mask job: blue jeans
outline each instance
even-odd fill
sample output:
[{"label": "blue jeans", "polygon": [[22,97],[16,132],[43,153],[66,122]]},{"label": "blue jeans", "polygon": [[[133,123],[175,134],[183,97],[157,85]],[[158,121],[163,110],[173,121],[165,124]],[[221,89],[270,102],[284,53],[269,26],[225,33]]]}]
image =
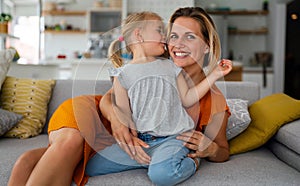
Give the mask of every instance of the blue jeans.
[{"label": "blue jeans", "polygon": [[176,136],[162,137],[153,137],[148,134],[139,134],[139,138],[148,143],[150,147],[144,149],[147,154],[151,157],[151,161],[149,165],[144,165],[140,164],[133,159],[116,144],[114,144],[100,151],[91,158],[88,162],[86,168],[85,173],[90,176],[102,175],[106,174],[119,172],[134,169],[144,168],[148,168],[148,175],[151,181],[156,185],[175,185],[187,179],[193,175],[196,171],[196,166],[194,160],[186,156],[190,150],[183,146],[183,142],[181,140],[177,140]]}]

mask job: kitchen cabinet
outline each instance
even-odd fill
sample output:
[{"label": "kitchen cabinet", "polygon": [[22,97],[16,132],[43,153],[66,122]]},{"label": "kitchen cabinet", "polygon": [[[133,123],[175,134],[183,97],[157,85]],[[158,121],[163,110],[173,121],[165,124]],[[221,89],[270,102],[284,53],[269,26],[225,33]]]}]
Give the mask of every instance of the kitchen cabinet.
[{"label": "kitchen cabinet", "polygon": [[106,32],[110,30],[118,27],[121,25],[122,13],[122,9],[120,8],[102,8],[98,9],[93,9],[88,11],[88,29],[89,33],[96,33],[101,34]]}]

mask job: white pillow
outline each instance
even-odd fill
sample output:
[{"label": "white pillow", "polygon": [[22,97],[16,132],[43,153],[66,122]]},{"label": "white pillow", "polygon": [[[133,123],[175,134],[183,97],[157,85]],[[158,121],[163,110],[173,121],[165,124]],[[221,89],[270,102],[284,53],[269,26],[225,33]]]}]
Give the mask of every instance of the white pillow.
[{"label": "white pillow", "polygon": [[229,140],[233,138],[245,130],[249,125],[251,121],[250,115],[248,111],[248,102],[247,100],[237,99],[227,99],[227,103],[230,109],[231,113],[231,115],[228,120],[226,132],[227,138]]},{"label": "white pillow", "polygon": [[14,56],[16,52],[14,49],[4,49],[6,50],[1,50],[0,53],[0,89],[1,91],[1,87],[6,77],[7,73],[9,69],[10,63],[13,59]]}]

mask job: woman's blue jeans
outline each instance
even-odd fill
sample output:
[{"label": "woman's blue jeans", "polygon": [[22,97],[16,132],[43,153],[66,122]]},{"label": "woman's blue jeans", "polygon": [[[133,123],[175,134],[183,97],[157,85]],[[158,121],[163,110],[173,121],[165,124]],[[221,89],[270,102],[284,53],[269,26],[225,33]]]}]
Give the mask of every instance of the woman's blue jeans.
[{"label": "woman's blue jeans", "polygon": [[183,146],[183,141],[177,140],[175,135],[167,137],[154,137],[148,134],[139,134],[139,138],[148,143],[150,147],[144,149],[147,154],[151,157],[151,161],[149,165],[143,165],[138,163],[133,159],[116,144],[114,144],[100,151],[91,158],[88,162],[86,168],[85,173],[90,176],[102,175],[106,174],[119,172],[134,169],[144,168],[148,168],[148,175],[151,181],[156,185],[175,185],[187,179],[193,175],[196,171],[196,166],[195,162],[191,158],[187,157],[189,150]]}]

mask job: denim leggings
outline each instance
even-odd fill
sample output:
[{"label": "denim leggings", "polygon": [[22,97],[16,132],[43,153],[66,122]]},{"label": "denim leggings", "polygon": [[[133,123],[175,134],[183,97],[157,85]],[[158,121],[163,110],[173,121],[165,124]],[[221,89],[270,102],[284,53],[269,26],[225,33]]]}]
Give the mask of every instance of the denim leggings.
[{"label": "denim leggings", "polygon": [[177,140],[175,135],[166,137],[154,137],[148,134],[139,134],[139,138],[146,142],[151,147],[147,148],[144,148],[145,152],[151,157],[151,161],[149,165],[143,165],[138,163],[133,159],[124,151],[116,144],[114,144],[100,151],[91,158],[88,162],[86,168],[85,173],[90,176],[102,175],[106,174],[119,172],[134,169],[144,168],[148,168],[148,175],[151,181],[156,185],[175,185],[187,179],[193,175],[196,171],[196,166],[195,162],[191,158],[187,157],[189,150],[183,146],[183,141]]}]

